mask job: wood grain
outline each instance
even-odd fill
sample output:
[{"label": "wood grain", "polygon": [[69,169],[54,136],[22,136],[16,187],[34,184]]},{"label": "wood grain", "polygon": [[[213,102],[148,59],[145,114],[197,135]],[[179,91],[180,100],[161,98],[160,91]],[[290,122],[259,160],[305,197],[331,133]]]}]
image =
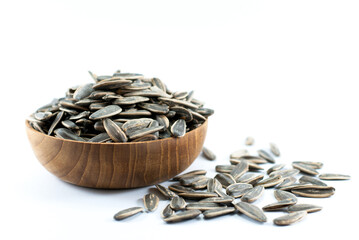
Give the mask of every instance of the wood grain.
[{"label": "wood grain", "polygon": [[50,172],[62,180],[80,186],[94,188],[114,189],[127,188],[133,188],[151,185],[168,180],[188,168],[197,157],[202,149],[206,134],[208,121],[206,121],[202,126],[188,133],[182,138],[171,138],[146,142],[122,143],[91,143],[66,140],[46,135],[31,128],[28,122],[26,122],[26,131],[33,150],[37,158],[44,167]]}]

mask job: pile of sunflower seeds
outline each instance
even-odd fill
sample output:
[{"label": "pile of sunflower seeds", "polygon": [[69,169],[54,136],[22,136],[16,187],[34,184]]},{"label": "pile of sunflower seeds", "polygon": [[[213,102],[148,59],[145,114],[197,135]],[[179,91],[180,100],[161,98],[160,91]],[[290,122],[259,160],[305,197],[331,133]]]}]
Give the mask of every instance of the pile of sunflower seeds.
[{"label": "pile of sunflower seeds", "polygon": [[[246,149],[237,150],[230,155],[230,165],[217,165],[215,169],[217,173],[213,178],[206,176],[207,170],[196,170],[179,175],[170,180],[176,182],[168,186],[156,185],[158,192],[170,201],[162,211],[161,215],[164,221],[169,223],[182,221],[195,218],[202,214],[205,219],[216,217],[229,214],[240,213],[259,222],[267,222],[267,215],[263,212],[277,211],[288,212],[284,215],[272,220],[275,225],[289,225],[299,221],[309,213],[320,211],[323,207],[311,204],[298,203],[298,197],[317,198],[327,198],[335,193],[335,189],[320,180],[346,180],[351,179],[349,175],[325,173],[319,174],[318,169],[322,168],[323,162],[298,161],[292,162],[292,168],[285,168],[285,164],[275,164],[265,171],[261,164],[276,162],[275,158],[280,156],[279,148],[275,144],[269,143],[271,153],[261,149],[257,151],[258,155],[250,155]],[[274,196],[277,201],[261,208],[252,203],[261,198],[266,189],[274,188]],[[147,212],[155,211],[159,203],[159,197],[152,193],[143,197],[144,206]],[[144,211],[143,207],[135,207],[120,211],[114,217],[117,221]],[[203,148],[203,156],[210,160],[215,159],[215,155],[208,148]],[[245,142],[248,146],[254,144],[254,138],[247,138]],[[297,179],[299,174],[303,175]]]},{"label": "pile of sunflower seeds", "polygon": [[193,97],[193,91],[187,92],[171,92],[159,78],[145,78],[142,74],[128,73],[122,73],[118,71],[112,75],[98,76],[89,72],[94,82],[68,89],[66,97],[54,100],[50,103],[40,108],[28,118],[30,124],[34,129],[43,133],[65,139],[80,141],[97,142],[131,142],[148,141],[173,137],[182,137],[188,132],[200,126],[215,111],[203,107],[203,103]]}]

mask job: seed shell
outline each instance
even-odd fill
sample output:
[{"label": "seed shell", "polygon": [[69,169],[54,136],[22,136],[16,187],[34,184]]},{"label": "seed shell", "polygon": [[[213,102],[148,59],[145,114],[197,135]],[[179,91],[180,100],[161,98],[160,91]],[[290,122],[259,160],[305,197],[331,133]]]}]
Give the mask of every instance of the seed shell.
[{"label": "seed shell", "polygon": [[216,156],[212,151],[205,147],[203,147],[202,152],[204,157],[209,160],[215,160],[216,158]]},{"label": "seed shell", "polygon": [[323,182],[318,179],[312,177],[306,176],[302,176],[299,180],[300,183],[309,183],[315,185],[323,186],[327,186],[327,184]]},{"label": "seed shell", "polygon": [[173,210],[177,211],[178,210],[186,209],[185,208],[187,204],[183,198],[178,196],[176,196],[172,198],[170,202],[170,206]]},{"label": "seed shell", "polygon": [[247,137],[245,141],[245,145],[249,146],[254,144],[254,138],[249,136],[250,137]]},{"label": "seed shell", "polygon": [[221,208],[225,206],[216,203],[210,202],[198,202],[196,203],[188,203],[186,207],[187,210],[193,209],[197,209],[198,210],[203,211],[211,209]]},{"label": "seed shell", "polygon": [[329,197],[335,193],[335,189],[333,187],[327,186],[322,186],[311,185],[307,186],[297,187],[293,189],[291,189],[291,192],[299,196],[305,197],[320,198],[324,198]]},{"label": "seed shell", "polygon": [[142,212],[145,210],[141,207],[133,207],[131,208],[125,209],[120,211],[114,215],[114,219],[117,220],[121,220],[127,218],[136,214],[140,212]]},{"label": "seed shell", "polygon": [[262,186],[257,186],[249,190],[241,197],[241,201],[251,203],[255,201],[259,198],[261,197],[264,192],[264,187]]},{"label": "seed shell", "polygon": [[287,200],[283,200],[270,204],[267,205],[262,208],[264,212],[265,211],[275,211],[282,210],[287,207],[292,205],[296,204],[296,201],[294,201],[291,199],[285,199]]},{"label": "seed shell", "polygon": [[322,208],[323,207],[311,204],[296,204],[288,207],[288,212],[307,211],[305,212],[309,213],[316,212],[321,210]]},{"label": "seed shell", "polygon": [[302,164],[298,163],[292,163],[293,168],[295,168],[307,174],[313,175],[317,175],[319,174],[315,169],[310,167],[307,165]]},{"label": "seed shell", "polygon": [[233,176],[234,180],[236,181],[243,175],[248,171],[249,167],[248,162],[246,161],[240,161],[231,172],[230,175]]},{"label": "seed shell", "polygon": [[350,176],[349,175],[339,174],[327,173],[323,173],[325,174],[320,174],[319,177],[320,179],[325,180],[349,180],[350,178]]},{"label": "seed shell", "polygon": [[306,211],[298,211],[300,212],[295,212],[287,214],[283,216],[276,218],[273,220],[274,224],[281,226],[288,225],[292,224],[299,221],[308,214],[307,213]]},{"label": "seed shell", "polygon": [[267,220],[267,218],[261,209],[254,205],[250,204],[246,202],[239,202],[235,204],[234,205],[234,206],[238,211],[255,220],[261,222],[266,222]]},{"label": "seed shell", "polygon": [[280,152],[279,149],[276,144],[272,143],[270,143],[270,149],[273,154],[274,155],[278,157],[280,156]]},{"label": "seed shell", "polygon": [[201,214],[201,211],[194,209],[192,210],[188,210],[174,214],[164,219],[165,222],[178,222],[195,218]]},{"label": "seed shell", "polygon": [[261,149],[262,150],[259,150],[257,151],[259,156],[265,159],[269,162],[271,163],[275,163],[275,162],[274,158],[270,156],[267,152]]},{"label": "seed shell", "polygon": [[103,119],[103,125],[107,133],[114,142],[127,142],[128,140],[128,139],[126,135],[118,125],[110,119],[106,118],[107,119]]},{"label": "seed shell", "polygon": [[212,218],[228,214],[236,211],[234,207],[219,207],[221,208],[210,209],[203,212],[204,218]]},{"label": "seed shell", "polygon": [[151,212],[156,210],[158,206],[159,202],[159,199],[155,194],[151,193],[150,194],[146,194],[143,198],[144,206],[147,211],[151,211]]},{"label": "seed shell", "polygon": [[166,187],[163,186],[159,184],[158,184],[154,186],[156,186],[156,187],[162,195],[168,199],[171,199],[177,195]]},{"label": "seed shell", "polygon": [[174,137],[183,137],[185,135],[186,131],[186,124],[185,120],[181,119],[178,119],[171,127],[171,133],[172,133]]},{"label": "seed shell", "polygon": [[276,190],[275,192],[274,190],[274,195],[277,200],[280,201],[287,200],[291,200],[295,202],[297,202],[297,199],[295,195],[289,192],[281,190]]},{"label": "seed shell", "polygon": [[110,105],[108,106],[107,106],[98,110],[90,115],[88,119],[95,120],[107,118],[118,114],[122,111],[122,108],[117,105]]},{"label": "seed shell", "polygon": [[174,214],[174,212],[170,206],[170,204],[168,204],[163,210],[161,214],[162,218],[166,218]]},{"label": "seed shell", "polygon": [[189,199],[200,199],[212,197],[216,197],[218,196],[217,193],[205,192],[184,192],[182,193],[178,193],[178,195],[184,198]]},{"label": "seed shell", "polygon": [[285,164],[277,164],[273,166],[267,170],[267,173],[268,175],[273,172],[276,171],[283,169],[285,166]]},{"label": "seed shell", "polygon": [[221,184],[222,186],[226,188],[227,187],[232,184],[236,183],[236,182],[232,175],[224,173],[218,173],[215,177]]}]

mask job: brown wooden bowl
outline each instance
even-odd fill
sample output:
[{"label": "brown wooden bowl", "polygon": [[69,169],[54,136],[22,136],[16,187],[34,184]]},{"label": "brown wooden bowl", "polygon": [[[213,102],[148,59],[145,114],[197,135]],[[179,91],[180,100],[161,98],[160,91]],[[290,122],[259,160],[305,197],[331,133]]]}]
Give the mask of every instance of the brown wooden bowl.
[{"label": "brown wooden bowl", "polygon": [[116,189],[123,188],[133,188],[151,185],[168,180],[188,168],[201,152],[207,131],[207,120],[199,127],[187,133],[182,138],[170,138],[146,142],[116,143],[95,143],[67,140],[58,138],[44,134],[33,129],[26,120],[26,131],[33,150],[37,158],[40,162],[48,171],[64,181],[80,186],[94,188]]}]

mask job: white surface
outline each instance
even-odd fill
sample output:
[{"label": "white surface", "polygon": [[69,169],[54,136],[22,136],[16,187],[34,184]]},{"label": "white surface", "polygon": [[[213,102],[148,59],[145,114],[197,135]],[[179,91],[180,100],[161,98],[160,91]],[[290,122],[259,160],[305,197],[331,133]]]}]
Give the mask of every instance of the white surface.
[{"label": "white surface", "polygon": [[[312,238],[336,239],[357,234],[358,165],[359,129],[358,102],[359,26],[358,1],[176,1],[48,1],[0,1],[0,9],[1,112],[1,156],[2,162],[0,178],[2,185],[0,211],[1,239],[122,239],[138,239],[145,236],[158,239],[181,239],[185,237],[203,239],[215,239],[220,236],[243,239],[254,235],[268,239],[284,239],[290,233],[294,239]],[[209,129],[205,145],[217,154],[216,162],[208,162],[200,156],[188,170],[200,168],[208,169],[212,177],[215,164],[227,164],[229,153],[242,147],[246,136],[253,135],[258,143],[251,149],[266,147],[269,141],[277,143],[283,155],[276,161],[288,164],[295,160],[309,160],[325,162],[322,172],[334,172],[350,174],[353,180],[331,183],[337,190],[335,195],[327,199],[300,199],[300,202],[314,203],[324,207],[321,212],[311,214],[300,223],[287,227],[275,227],[271,221],[281,213],[267,213],[268,223],[259,224],[241,216],[227,216],[207,221],[194,220],[174,225],[165,224],[160,217],[160,210],[120,222],[113,221],[112,216],[123,208],[142,205],[140,198],[148,192],[148,188],[118,191],[91,190],[77,187],[61,182],[49,173],[38,163],[31,150],[24,131],[24,118],[37,108],[57,97],[62,97],[68,87],[91,81],[87,69],[99,74],[111,73],[118,69],[159,77],[173,90],[194,90],[197,98],[205,101],[207,106],[215,109],[216,113],[209,121]],[[275,200],[270,191],[254,204],[261,207]],[[160,209],[166,205],[165,201],[161,201]]]}]

